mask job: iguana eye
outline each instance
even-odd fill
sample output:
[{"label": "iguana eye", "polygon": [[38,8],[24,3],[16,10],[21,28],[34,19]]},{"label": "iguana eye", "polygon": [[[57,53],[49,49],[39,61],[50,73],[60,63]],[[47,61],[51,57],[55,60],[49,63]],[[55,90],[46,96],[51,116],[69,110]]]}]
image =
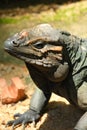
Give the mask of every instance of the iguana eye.
[{"label": "iguana eye", "polygon": [[38,49],[42,49],[45,45],[45,43],[39,41],[39,42],[34,43],[33,46]]}]

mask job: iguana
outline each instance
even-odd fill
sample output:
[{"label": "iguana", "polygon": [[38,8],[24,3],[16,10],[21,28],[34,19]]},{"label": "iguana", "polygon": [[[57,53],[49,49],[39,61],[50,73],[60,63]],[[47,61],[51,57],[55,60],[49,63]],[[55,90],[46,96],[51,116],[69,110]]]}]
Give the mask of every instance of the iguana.
[{"label": "iguana", "polygon": [[[24,61],[29,71],[30,75],[37,87],[33,96],[32,97],[29,110],[27,111],[23,114],[18,114],[14,115],[14,116],[19,118],[9,122],[8,121],[7,126],[12,124],[13,130],[16,125],[21,124],[25,126],[27,123],[31,122],[35,122],[39,120],[46,106],[47,105],[52,93],[53,92],[57,94],[66,98],[69,102],[79,106],[83,110],[87,111],[87,39],[85,39],[79,38],[65,31],[59,30],[54,28],[49,24],[40,24],[30,29],[26,29],[10,38],[5,41],[5,50],[12,55]],[[74,128],[74,130],[87,130],[87,112],[85,112],[83,116],[79,120]]]}]

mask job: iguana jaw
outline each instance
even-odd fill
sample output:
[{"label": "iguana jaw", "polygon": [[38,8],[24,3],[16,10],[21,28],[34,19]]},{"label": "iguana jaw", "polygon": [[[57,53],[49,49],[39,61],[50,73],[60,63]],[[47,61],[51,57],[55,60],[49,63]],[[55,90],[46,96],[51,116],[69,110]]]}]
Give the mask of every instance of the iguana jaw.
[{"label": "iguana jaw", "polygon": [[40,49],[35,49],[34,47],[30,45],[31,46],[24,46],[26,47],[22,46],[18,46],[20,47],[13,46],[11,42],[9,41],[11,40],[7,40],[5,43],[5,50],[10,54],[18,58],[23,60],[28,63],[33,64],[35,64],[39,66],[48,67],[56,66],[60,63],[57,61],[61,61],[62,60],[62,56],[61,54],[57,54],[58,48],[60,53],[61,51],[62,53],[62,47],[60,47],[49,45],[45,46],[44,48],[39,50]]}]

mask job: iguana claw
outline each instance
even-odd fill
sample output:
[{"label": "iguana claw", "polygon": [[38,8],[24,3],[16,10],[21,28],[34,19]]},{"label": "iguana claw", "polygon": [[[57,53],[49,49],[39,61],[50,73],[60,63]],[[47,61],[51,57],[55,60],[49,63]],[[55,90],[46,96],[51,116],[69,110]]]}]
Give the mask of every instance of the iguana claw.
[{"label": "iguana claw", "polygon": [[26,126],[28,123],[32,123],[34,128],[35,126],[35,122],[36,124],[35,120],[36,122],[40,117],[40,115],[36,112],[32,110],[30,110],[24,113],[25,114],[20,114],[18,113],[14,115],[14,117],[18,117],[18,118],[11,121],[8,121],[6,125],[6,127],[9,126],[13,125],[12,126],[12,130],[16,129],[15,128],[15,126],[22,125],[22,130],[24,130]]}]

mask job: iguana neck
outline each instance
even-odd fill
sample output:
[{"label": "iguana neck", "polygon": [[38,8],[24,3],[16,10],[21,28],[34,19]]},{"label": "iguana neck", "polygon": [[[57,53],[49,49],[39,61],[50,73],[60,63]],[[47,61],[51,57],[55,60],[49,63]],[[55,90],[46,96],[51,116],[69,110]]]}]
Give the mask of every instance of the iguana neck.
[{"label": "iguana neck", "polygon": [[62,42],[63,45],[63,47],[64,45],[68,53],[70,60],[72,63],[73,65],[74,56],[75,58],[77,51],[78,53],[79,48],[80,43],[81,45],[81,40],[83,40],[75,36],[70,34],[70,33],[65,32],[61,32],[60,39],[59,38],[61,44]]}]

